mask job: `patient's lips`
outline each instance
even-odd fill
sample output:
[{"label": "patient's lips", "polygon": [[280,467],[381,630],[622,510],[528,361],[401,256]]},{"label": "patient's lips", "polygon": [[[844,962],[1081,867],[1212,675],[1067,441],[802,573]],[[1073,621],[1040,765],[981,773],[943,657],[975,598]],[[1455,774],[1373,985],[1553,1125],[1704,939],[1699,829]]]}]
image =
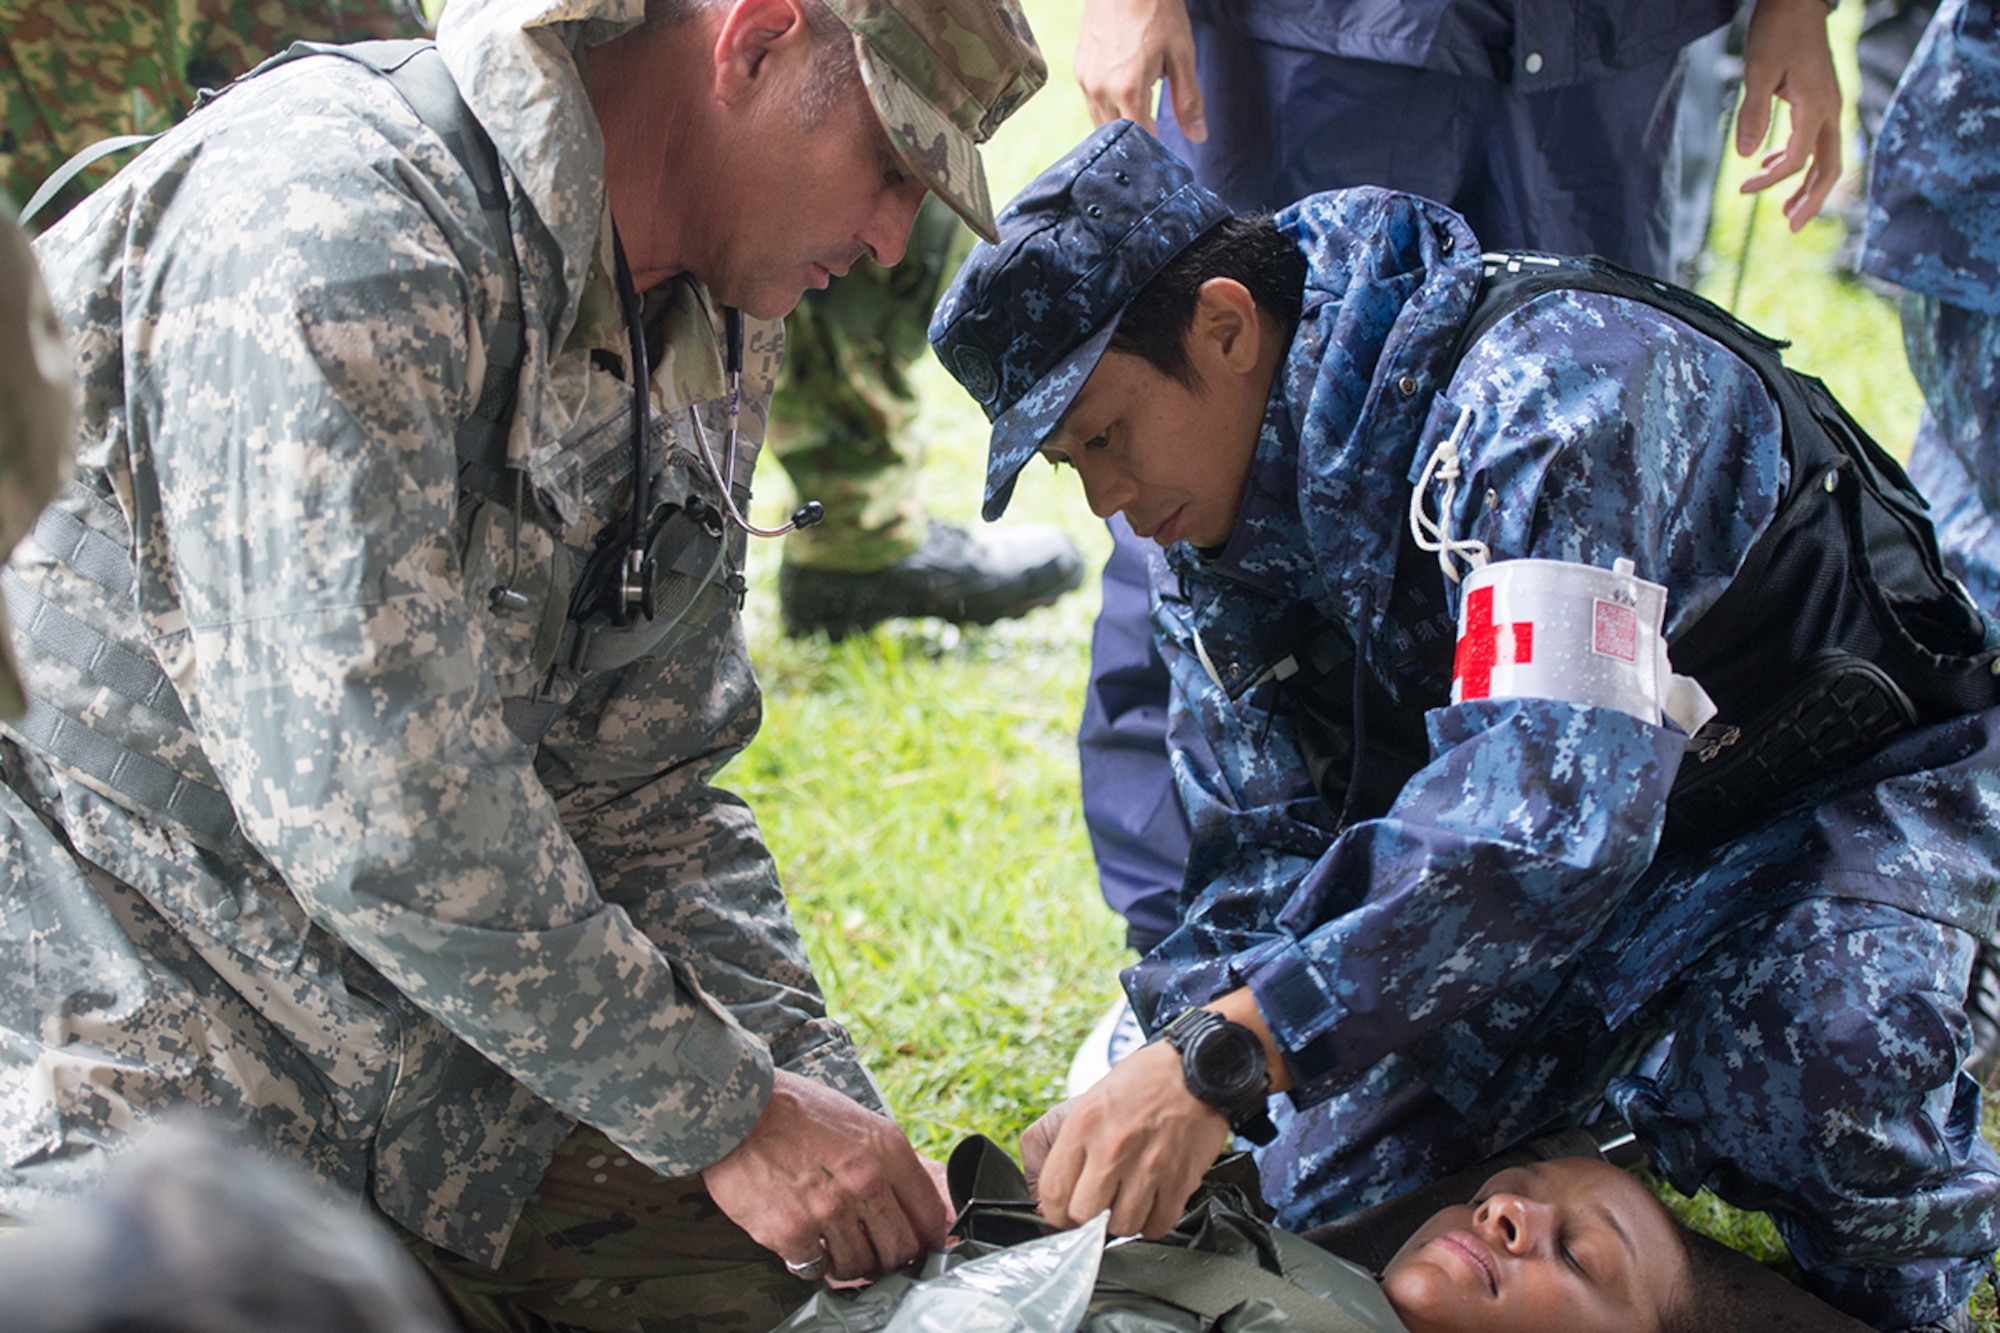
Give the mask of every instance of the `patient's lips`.
[{"label": "patient's lips", "polygon": [[1456,1255],[1482,1278],[1490,1294],[1498,1296],[1497,1265],[1491,1250],[1478,1236],[1466,1230],[1453,1230],[1434,1239],[1431,1244]]}]

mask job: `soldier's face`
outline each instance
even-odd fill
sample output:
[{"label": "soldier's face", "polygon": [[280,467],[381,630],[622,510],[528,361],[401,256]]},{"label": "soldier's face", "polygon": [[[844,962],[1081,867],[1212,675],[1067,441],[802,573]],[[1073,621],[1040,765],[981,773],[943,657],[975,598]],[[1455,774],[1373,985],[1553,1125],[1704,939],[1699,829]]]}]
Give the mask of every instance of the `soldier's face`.
[{"label": "soldier's face", "polygon": [[1165,546],[1184,540],[1199,546],[1221,546],[1234,531],[1283,341],[1279,330],[1239,285],[1222,279],[1230,289],[1218,293],[1214,281],[1203,288],[1185,344],[1189,383],[1166,374],[1142,357],[1115,350],[1107,351],[1040,452],[1051,463],[1075,468],[1093,512],[1103,519],[1122,512],[1137,535]]},{"label": "soldier's face", "polygon": [[704,266],[695,270],[719,300],[762,318],[778,318],[789,312],[808,289],[822,289],[865,256],[887,266],[900,261],[926,188],[907,173],[893,152],[864,87],[856,82],[814,115],[803,115],[798,97],[771,105],[725,180],[717,183],[722,219]]},{"label": "soldier's face", "polygon": [[1440,1210],[1396,1253],[1383,1277],[1383,1292],[1411,1333],[1482,1333],[1558,1329],[1576,1333],[1643,1333],[1657,1328],[1687,1277],[1685,1251],[1665,1210],[1638,1181],[1609,1164],[1576,1157],[1511,1169],[1490,1178],[1473,1204]]}]

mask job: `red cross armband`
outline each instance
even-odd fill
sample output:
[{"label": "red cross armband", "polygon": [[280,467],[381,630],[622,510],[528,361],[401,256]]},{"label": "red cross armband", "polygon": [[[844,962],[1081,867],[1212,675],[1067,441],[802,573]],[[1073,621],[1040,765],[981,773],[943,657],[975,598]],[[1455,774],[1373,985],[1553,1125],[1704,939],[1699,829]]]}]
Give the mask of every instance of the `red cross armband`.
[{"label": "red cross armband", "polygon": [[1716,709],[1698,682],[1672,673],[1664,635],[1665,587],[1636,578],[1632,561],[1620,558],[1611,569],[1544,559],[1517,559],[1484,564],[1464,576],[1451,698],[1456,703],[1491,698],[1535,698],[1617,709],[1657,727],[1666,718],[1690,736]]}]

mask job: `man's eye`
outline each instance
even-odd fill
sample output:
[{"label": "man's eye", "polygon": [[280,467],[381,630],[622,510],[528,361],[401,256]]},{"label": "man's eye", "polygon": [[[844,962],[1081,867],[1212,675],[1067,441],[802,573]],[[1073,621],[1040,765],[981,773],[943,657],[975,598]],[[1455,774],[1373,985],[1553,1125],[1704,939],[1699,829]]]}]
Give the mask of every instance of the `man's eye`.
[{"label": "man's eye", "polygon": [[1084,448],[1089,449],[1102,449],[1108,446],[1108,432],[1102,432],[1084,442]]},{"label": "man's eye", "polygon": [[882,165],[881,176],[884,187],[893,190],[901,187],[908,179],[895,158],[884,155]]}]

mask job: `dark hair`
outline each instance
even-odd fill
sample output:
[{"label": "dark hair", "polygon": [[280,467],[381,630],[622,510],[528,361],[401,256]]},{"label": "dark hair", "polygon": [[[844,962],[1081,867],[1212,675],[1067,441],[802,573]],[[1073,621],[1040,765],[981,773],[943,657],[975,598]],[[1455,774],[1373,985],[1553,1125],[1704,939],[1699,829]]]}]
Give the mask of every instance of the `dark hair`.
[{"label": "dark hair", "polygon": [[1743,1253],[1692,1230],[1676,1218],[1674,1227],[1686,1259],[1685,1276],[1671,1304],[1660,1312],[1660,1333],[1837,1333],[1840,1329],[1866,1333],[1867,1326],[1847,1317]]},{"label": "dark hair", "polygon": [[1296,243],[1281,232],[1269,215],[1236,215],[1222,219],[1186,247],[1137,292],[1124,311],[1108,347],[1141,358],[1167,376],[1192,388],[1197,386],[1185,345],[1202,285],[1212,278],[1231,278],[1246,287],[1260,308],[1276,319],[1288,340],[1300,317],[1307,264]]}]

